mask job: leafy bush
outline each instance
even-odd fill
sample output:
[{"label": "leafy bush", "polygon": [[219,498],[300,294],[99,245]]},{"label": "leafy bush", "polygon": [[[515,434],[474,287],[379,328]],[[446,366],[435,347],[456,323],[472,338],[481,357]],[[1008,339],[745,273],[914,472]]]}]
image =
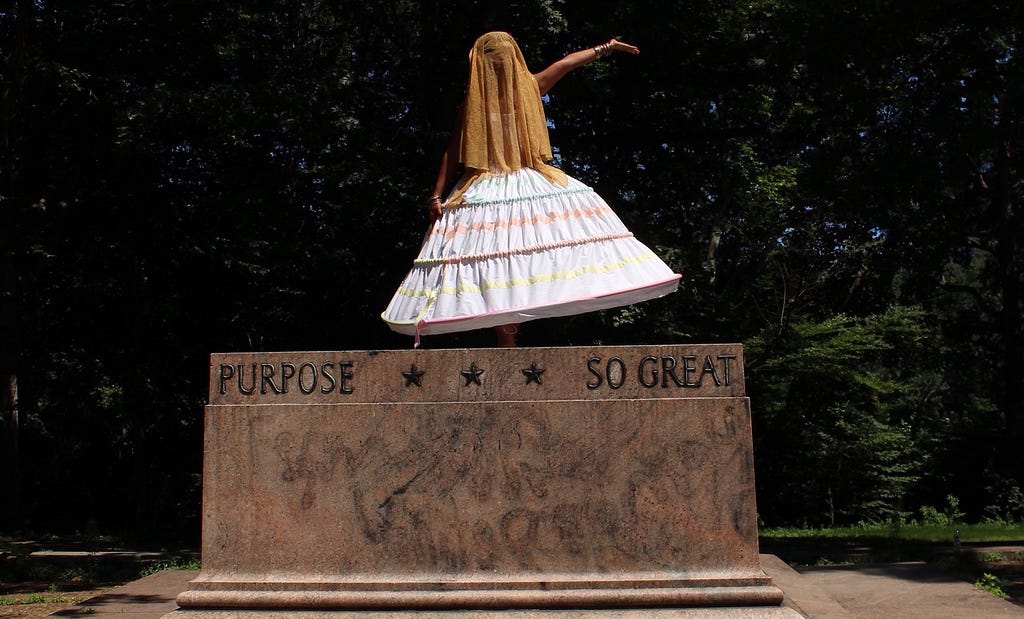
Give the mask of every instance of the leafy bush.
[{"label": "leafy bush", "polygon": [[974,582],[974,586],[977,587],[1002,599],[1010,598],[1004,589],[1007,585],[1005,581],[994,575],[986,572],[979,579]]},{"label": "leafy bush", "polygon": [[934,507],[926,505],[924,505],[919,510],[921,524],[928,526],[947,526],[951,524],[947,516]]}]

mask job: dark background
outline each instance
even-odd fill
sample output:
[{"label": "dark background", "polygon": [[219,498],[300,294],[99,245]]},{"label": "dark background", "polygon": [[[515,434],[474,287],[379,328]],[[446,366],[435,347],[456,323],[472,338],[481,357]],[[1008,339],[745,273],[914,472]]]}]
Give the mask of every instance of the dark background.
[{"label": "dark background", "polygon": [[[561,80],[546,106],[562,167],[602,193],[636,235],[684,275],[679,293],[638,306],[524,325],[520,345],[743,342],[753,408],[759,512],[766,525],[853,523],[914,517],[921,505],[946,505],[952,495],[971,519],[1023,519],[1024,357],[1021,323],[1022,250],[1020,145],[1024,66],[1019,50],[1024,8],[1020,1],[909,3],[882,0],[842,2],[514,2],[500,10],[491,2],[145,1],[20,0],[0,3],[0,428],[3,473],[0,531],[105,532],[143,540],[198,539],[202,414],[211,351],[406,348],[411,340],[392,334],[378,317],[416,254],[426,223],[423,208],[464,87],[467,50],[489,28],[513,32],[534,71],[570,52],[618,36],[642,50],[591,64]],[[491,345],[492,333],[427,337],[429,347]]]}]

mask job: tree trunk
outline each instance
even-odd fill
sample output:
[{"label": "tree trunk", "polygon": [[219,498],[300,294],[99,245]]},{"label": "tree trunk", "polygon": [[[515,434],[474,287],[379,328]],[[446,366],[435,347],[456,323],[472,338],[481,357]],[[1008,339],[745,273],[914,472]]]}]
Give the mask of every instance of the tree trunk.
[{"label": "tree trunk", "polygon": [[0,511],[0,524],[18,526],[21,515],[20,432],[17,372],[20,354],[19,330],[18,281],[15,259],[21,254],[15,246],[19,239],[18,214],[27,201],[19,186],[20,169],[17,154],[20,147],[18,113],[23,107],[26,81],[28,77],[36,15],[36,3],[31,0],[19,0],[12,6],[15,25],[7,65],[7,80],[0,96],[0,226],[0,446],[3,450],[0,460],[5,481],[3,489],[6,498]]},{"label": "tree trunk", "polygon": [[995,154],[996,186],[999,218],[997,258],[999,263],[1002,304],[1000,319],[1000,328],[1003,344],[1003,389],[1002,407],[1005,415],[1006,443],[1003,450],[1004,461],[1019,483],[1024,483],[1024,460],[1016,454],[1024,439],[1024,350],[1021,333],[1021,283],[1016,261],[1018,229],[1019,225],[1012,192],[1010,150],[1011,146],[1008,140],[1000,138]]},{"label": "tree trunk", "polygon": [[0,417],[6,430],[4,444],[4,460],[3,464],[4,476],[8,481],[4,492],[7,498],[6,507],[0,515],[0,523],[14,528],[19,524],[21,513],[21,486],[19,444],[19,420],[17,382],[17,375],[11,371],[0,372]]}]

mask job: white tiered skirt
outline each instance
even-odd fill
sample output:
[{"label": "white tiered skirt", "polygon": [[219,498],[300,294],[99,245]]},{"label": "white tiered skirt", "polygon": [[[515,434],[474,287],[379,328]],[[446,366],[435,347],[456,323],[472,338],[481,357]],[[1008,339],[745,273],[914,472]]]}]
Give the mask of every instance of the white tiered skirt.
[{"label": "white tiered skirt", "polygon": [[631,304],[665,295],[676,290],[680,277],[643,244],[636,240],[602,198],[589,187],[570,177],[566,186],[555,184],[533,169],[525,168],[507,174],[486,176],[475,182],[463,195],[462,204],[444,209],[442,217],[433,224],[412,267],[382,316],[394,331],[415,336],[471,330],[549,317],[570,315]]}]

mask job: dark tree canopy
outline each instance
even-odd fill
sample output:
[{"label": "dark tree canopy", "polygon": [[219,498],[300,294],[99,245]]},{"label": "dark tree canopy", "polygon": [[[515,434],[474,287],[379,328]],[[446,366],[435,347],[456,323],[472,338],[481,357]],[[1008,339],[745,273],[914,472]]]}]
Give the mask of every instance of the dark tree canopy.
[{"label": "dark tree canopy", "polygon": [[[458,2],[85,2],[14,0],[0,6],[0,429],[9,494],[0,528],[84,529],[91,520],[106,531],[190,537],[198,530],[202,412],[210,351],[409,347],[377,317],[414,257],[426,222],[422,208],[464,88],[467,50],[476,35],[493,28],[513,32],[533,69],[614,35],[638,45],[642,54],[589,64],[560,82],[547,103],[553,145],[563,168],[598,190],[636,234],[684,275],[679,293],[637,306],[526,325],[522,345],[743,341],[753,413],[761,517],[770,524],[888,520],[956,495],[971,517],[1023,518],[1024,344],[1021,321],[1024,238],[1019,218],[1024,64],[1019,51],[1024,5],[1004,0],[983,6],[941,1],[928,9],[887,1],[827,3],[768,0],[741,3],[564,1]],[[427,346],[487,346],[490,333],[429,337]]]}]

